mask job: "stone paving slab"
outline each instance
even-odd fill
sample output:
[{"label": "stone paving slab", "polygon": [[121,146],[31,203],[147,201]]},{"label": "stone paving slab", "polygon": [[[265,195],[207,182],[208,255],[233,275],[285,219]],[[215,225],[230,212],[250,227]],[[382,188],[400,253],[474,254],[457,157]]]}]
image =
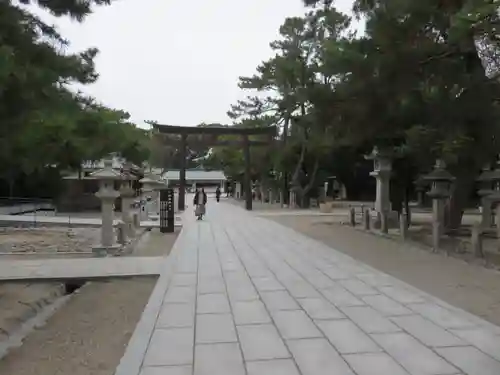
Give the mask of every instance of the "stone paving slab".
[{"label": "stone paving slab", "polygon": [[500,374],[500,328],[443,302],[301,234],[229,204],[209,204],[207,218],[199,223],[186,213],[182,232],[171,254],[165,261],[156,287],[115,375],[216,375],[282,375],[487,375]]},{"label": "stone paving slab", "polygon": [[0,261],[0,281],[41,280],[58,280],[79,278],[84,279],[118,277],[141,276],[159,275],[164,259],[163,257],[111,257],[109,258],[52,259],[22,260],[4,260]]}]

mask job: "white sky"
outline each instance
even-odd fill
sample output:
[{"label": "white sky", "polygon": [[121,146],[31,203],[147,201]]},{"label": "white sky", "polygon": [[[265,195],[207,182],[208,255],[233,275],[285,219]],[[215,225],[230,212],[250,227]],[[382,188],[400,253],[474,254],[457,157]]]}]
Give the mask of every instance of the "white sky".
[{"label": "white sky", "polygon": [[[278,38],[278,28],[288,16],[301,16],[305,11],[301,0],[118,0],[108,7],[98,7],[82,24],[66,19],[53,19],[62,35],[70,41],[70,51],[76,51],[95,46],[101,51],[96,61],[100,77],[97,83],[83,89],[107,106],[128,111],[139,126],[145,120],[155,120],[162,124],[183,125],[196,125],[202,122],[212,123],[231,123],[225,114],[230,106],[246,96],[237,86],[239,76],[253,74],[258,64],[272,55],[268,43]],[[336,5],[339,10],[346,12],[351,8],[353,0],[337,0]]]}]

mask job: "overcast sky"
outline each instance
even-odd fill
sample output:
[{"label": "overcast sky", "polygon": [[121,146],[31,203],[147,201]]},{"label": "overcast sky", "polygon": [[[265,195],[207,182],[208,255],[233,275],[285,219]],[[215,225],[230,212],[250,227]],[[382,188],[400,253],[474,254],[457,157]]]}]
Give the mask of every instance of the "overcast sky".
[{"label": "overcast sky", "polygon": [[[96,61],[100,77],[97,83],[86,87],[84,91],[94,96],[105,105],[128,111],[140,126],[144,120],[155,120],[162,124],[183,125],[196,125],[202,122],[231,123],[225,114],[231,105],[246,95],[237,86],[239,76],[253,74],[257,65],[272,55],[268,44],[278,37],[278,29],[287,16],[301,16],[305,11],[300,0],[118,0],[108,7],[99,7],[81,24],[64,19],[53,20],[61,32],[71,42],[70,51],[76,51],[95,46],[101,51]],[[337,0],[336,4],[339,10],[346,11],[352,7],[352,0]]]}]

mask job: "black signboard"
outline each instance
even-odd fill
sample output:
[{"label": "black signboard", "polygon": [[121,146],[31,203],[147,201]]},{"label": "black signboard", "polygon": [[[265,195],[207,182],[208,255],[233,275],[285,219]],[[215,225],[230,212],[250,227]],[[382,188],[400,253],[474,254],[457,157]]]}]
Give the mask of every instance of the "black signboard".
[{"label": "black signboard", "polygon": [[174,189],[170,188],[160,190],[160,233],[173,233],[174,231],[175,214],[174,213]]}]

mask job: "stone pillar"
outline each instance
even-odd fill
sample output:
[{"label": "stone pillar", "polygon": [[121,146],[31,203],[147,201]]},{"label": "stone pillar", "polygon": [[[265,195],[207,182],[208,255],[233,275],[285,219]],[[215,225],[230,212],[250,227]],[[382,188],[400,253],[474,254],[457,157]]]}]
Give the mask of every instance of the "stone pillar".
[{"label": "stone pillar", "polygon": [[295,209],[296,207],[296,193],[294,191],[290,191],[289,196],[289,208],[291,209]]},{"label": "stone pillar", "polygon": [[101,236],[101,243],[102,247],[107,248],[111,248],[114,244],[114,210],[113,210],[115,199],[119,196],[118,192],[101,192],[96,193],[96,196],[101,199],[101,213],[102,217]]},{"label": "stone pillar", "polygon": [[101,214],[102,218],[101,231],[101,243],[93,248],[93,253],[98,256],[104,256],[111,253],[115,253],[119,248],[120,246],[115,244],[114,225],[114,205],[116,198],[120,195],[119,192],[114,189],[114,181],[123,179],[121,173],[112,169],[112,159],[104,159],[104,168],[95,172],[90,175],[96,179],[100,180],[100,186],[99,191],[95,194],[101,201]]},{"label": "stone pillar", "polygon": [[482,244],[482,237],[481,239],[483,225],[481,224],[483,223],[474,223],[472,228],[471,237],[471,244],[473,251],[474,255],[479,258],[484,258],[484,254]]},{"label": "stone pillar", "polygon": [[178,209],[178,202],[179,196],[178,192],[174,191],[174,211],[176,214],[179,210]]},{"label": "stone pillar", "polygon": [[153,191],[153,214],[155,215],[159,215],[160,211],[160,190],[163,188],[165,188],[165,185],[160,183],[155,186],[155,187]]},{"label": "stone pillar", "polygon": [[391,211],[390,194],[390,179],[392,171],[392,161],[389,153],[380,151],[375,146],[372,153],[364,158],[369,160],[373,160],[374,166],[374,170],[369,174],[376,179],[376,198],[374,207],[380,220],[376,222],[374,228],[378,228],[380,227],[383,233],[388,233],[389,223]]},{"label": "stone pillar", "polygon": [[408,235],[408,227],[406,217],[407,219],[406,213],[402,213],[404,214],[401,214],[399,225],[400,225],[400,236],[402,241],[405,241]]},{"label": "stone pillar", "polygon": [[349,212],[349,222],[352,227],[355,227],[356,225],[356,216],[355,209],[354,207],[350,207]]},{"label": "stone pillar", "polygon": [[484,228],[489,228],[493,225],[492,214],[492,209],[493,203],[490,196],[493,192],[493,180],[496,174],[496,171],[491,171],[489,165],[486,165],[483,169],[480,175],[477,180],[481,185],[480,191],[478,189],[478,194],[481,198],[481,226]]},{"label": "stone pillar", "polygon": [[433,233],[433,247],[435,251],[438,250],[440,239],[443,234],[444,228],[444,219],[445,201],[449,198],[450,192],[449,185],[455,179],[450,173],[446,171],[446,166],[443,160],[438,159],[432,172],[426,176],[424,176],[424,179],[432,183],[432,187],[428,195],[433,201],[432,225]]},{"label": "stone pillar", "polygon": [[489,228],[493,225],[492,218],[493,213],[492,210],[492,203],[488,196],[484,196],[482,197],[481,198],[481,225],[485,228]]},{"label": "stone pillar", "polygon": [[149,216],[151,208],[151,202],[148,202],[147,198],[151,196],[152,190],[152,189],[144,187],[142,188],[141,189],[141,200],[140,217],[141,221],[144,221],[149,220]]},{"label": "stone pillar", "polygon": [[121,186],[120,193],[122,200],[121,208],[122,212],[122,221],[124,222],[125,226],[126,233],[128,237],[135,237],[135,227],[133,221],[131,210],[131,206],[133,202],[135,196],[135,192],[131,186],[132,180],[128,180],[124,181]]},{"label": "stone pillar", "polygon": [[[161,182],[155,179],[146,176],[139,181],[142,186],[141,190],[142,196],[142,200],[145,202],[143,207],[141,207],[141,220],[149,220],[151,215],[158,215],[159,211],[159,187],[164,187],[165,185]],[[148,201],[147,199],[148,197],[152,198]]]},{"label": "stone pillar", "polygon": [[181,134],[180,150],[180,161],[179,186],[179,190],[178,211],[185,211],[185,205],[186,201],[185,197],[186,193],[186,170],[187,148],[187,134]]},{"label": "stone pillar", "polygon": [[381,158],[375,164],[376,166],[373,172],[370,173],[370,175],[376,178],[376,191],[375,210],[382,213],[391,211],[390,194],[390,179],[392,166],[390,160],[385,158]]},{"label": "stone pillar", "polygon": [[441,225],[439,231],[439,237],[441,237],[443,233],[442,232],[443,229],[442,226],[444,224],[445,210],[445,199],[441,198],[435,198],[434,200],[433,198],[432,211],[432,222],[435,223],[440,223]]},{"label": "stone pillar", "polygon": [[365,209],[363,212],[363,221],[364,229],[366,230],[370,230],[371,218],[371,210],[369,209]]},{"label": "stone pillar", "polygon": [[414,182],[415,186],[415,190],[417,194],[417,206],[421,208],[424,207],[425,203],[425,193],[427,185],[427,183],[423,178],[423,176],[419,176]]},{"label": "stone pillar", "polygon": [[236,182],[235,197],[237,199],[241,199],[242,195],[242,191],[241,184],[240,182]]}]

